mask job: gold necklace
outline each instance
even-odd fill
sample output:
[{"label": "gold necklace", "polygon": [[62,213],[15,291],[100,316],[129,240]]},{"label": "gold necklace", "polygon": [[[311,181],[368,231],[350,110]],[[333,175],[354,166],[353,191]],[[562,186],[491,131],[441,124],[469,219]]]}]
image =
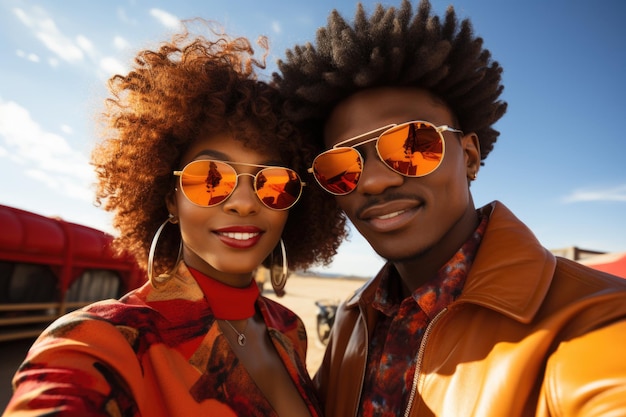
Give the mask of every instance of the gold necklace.
[{"label": "gold necklace", "polygon": [[248,320],[246,320],[244,328],[242,332],[241,333],[227,320],[222,320],[225,322],[230,326],[237,335],[237,340],[238,344],[242,347],[244,347],[246,343],[246,337],[244,333],[248,323]]}]

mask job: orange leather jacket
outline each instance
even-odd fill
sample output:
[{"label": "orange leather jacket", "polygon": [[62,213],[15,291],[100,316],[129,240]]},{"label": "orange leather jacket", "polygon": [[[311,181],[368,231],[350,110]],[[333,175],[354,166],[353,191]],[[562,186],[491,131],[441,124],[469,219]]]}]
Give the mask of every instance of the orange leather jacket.
[{"label": "orange leather jacket", "polygon": [[[498,201],[480,209],[491,218],[460,297],[429,323],[417,356],[416,375],[405,416],[475,417],[556,416],[626,416],[626,281],[588,268],[570,260],[557,258],[540,245],[530,230]],[[388,263],[376,277],[340,306],[324,360],[315,378],[328,417],[357,416],[370,338],[378,316],[371,304],[378,282],[392,266]]]}]

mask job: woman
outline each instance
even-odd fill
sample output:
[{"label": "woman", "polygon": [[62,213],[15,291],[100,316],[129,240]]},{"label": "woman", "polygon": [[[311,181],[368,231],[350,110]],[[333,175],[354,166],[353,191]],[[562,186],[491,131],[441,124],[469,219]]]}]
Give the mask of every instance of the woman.
[{"label": "woman", "polygon": [[255,68],[264,68],[246,39],[215,35],[210,40],[185,33],[153,50],[137,54],[133,71],[111,78],[103,141],[95,148],[92,159],[99,179],[97,197],[114,216],[113,223],[120,235],[115,240],[120,250],[131,251],[148,272],[149,282],[118,300],[104,300],[61,318],[39,337],[14,379],[14,395],[4,415],[194,416],[317,416],[321,413],[305,366],[306,336],[302,321],[291,311],[261,295],[252,275],[260,264],[281,272],[272,276],[272,284],[280,295],[286,276],[286,253],[291,267],[302,268],[317,262],[329,262],[336,250],[342,234],[333,233],[337,218],[342,219],[335,206],[314,187],[303,188],[302,176],[311,160],[309,150],[283,115],[276,91],[256,78]]}]

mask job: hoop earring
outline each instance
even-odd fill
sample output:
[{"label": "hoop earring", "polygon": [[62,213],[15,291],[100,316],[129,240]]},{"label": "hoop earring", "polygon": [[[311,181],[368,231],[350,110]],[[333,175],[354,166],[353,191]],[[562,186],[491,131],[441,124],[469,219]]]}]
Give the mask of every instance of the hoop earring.
[{"label": "hoop earring", "polygon": [[288,276],[288,262],[286,252],[286,250],[283,239],[281,237],[279,244],[281,250],[282,262],[279,264],[274,265],[274,251],[272,252],[269,270],[270,272],[270,280],[274,291],[279,298],[285,295],[284,289]]},{"label": "hoop earring", "polygon": [[177,257],[174,266],[171,270],[154,277],[153,272],[154,257],[158,241],[163,230],[168,223],[177,224],[178,220],[170,213],[168,217],[160,226],[157,230],[152,240],[148,256],[147,271],[148,279],[152,286],[156,288],[158,284],[162,283],[171,277],[171,275],[180,261],[182,252],[182,238],[181,240]]}]

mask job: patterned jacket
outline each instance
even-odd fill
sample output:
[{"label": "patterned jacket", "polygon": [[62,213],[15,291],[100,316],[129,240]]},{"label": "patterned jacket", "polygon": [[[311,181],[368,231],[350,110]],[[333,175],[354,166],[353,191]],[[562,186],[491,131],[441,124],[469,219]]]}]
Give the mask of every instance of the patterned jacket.
[{"label": "patterned jacket", "polygon": [[[105,300],[68,314],[54,322],[36,341],[14,377],[14,394],[3,416],[40,416],[47,415],[82,416],[174,417],[179,416],[275,416],[273,409],[237,359],[221,331],[204,295],[185,265],[181,263],[176,275],[156,289],[148,283],[118,300]],[[313,416],[319,416],[319,408],[306,367],[306,332],[302,322],[292,311],[260,295],[255,306],[264,318],[271,339],[290,376]]]}]

